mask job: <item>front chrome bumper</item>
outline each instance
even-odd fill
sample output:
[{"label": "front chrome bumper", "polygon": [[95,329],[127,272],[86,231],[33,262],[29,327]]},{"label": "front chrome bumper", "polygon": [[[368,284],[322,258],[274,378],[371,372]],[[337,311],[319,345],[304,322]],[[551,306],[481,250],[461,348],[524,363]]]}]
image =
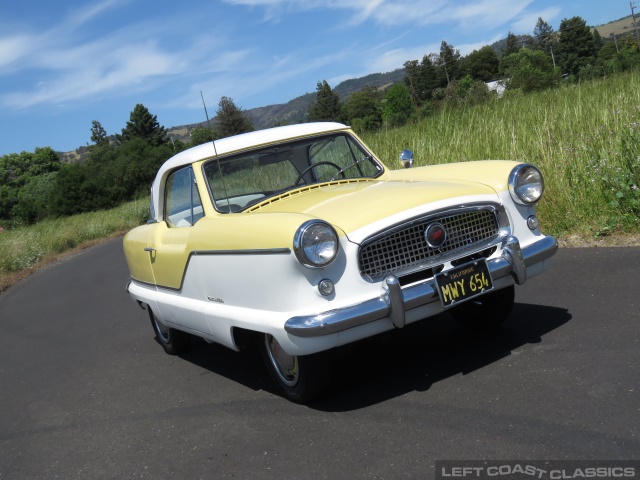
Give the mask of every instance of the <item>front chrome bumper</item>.
[{"label": "front chrome bumper", "polygon": [[[405,311],[413,309],[440,300],[433,280],[401,288],[397,277],[390,275],[383,282],[384,293],[379,297],[357,304],[313,315],[291,317],[285,324],[285,331],[299,337],[314,337],[332,334],[388,317],[397,329],[405,326]],[[518,285],[525,284],[527,277],[527,268],[550,258],[557,252],[558,245],[555,238],[548,236],[522,249],[517,238],[511,235],[503,240],[501,257],[486,262],[494,280],[511,274]]]}]

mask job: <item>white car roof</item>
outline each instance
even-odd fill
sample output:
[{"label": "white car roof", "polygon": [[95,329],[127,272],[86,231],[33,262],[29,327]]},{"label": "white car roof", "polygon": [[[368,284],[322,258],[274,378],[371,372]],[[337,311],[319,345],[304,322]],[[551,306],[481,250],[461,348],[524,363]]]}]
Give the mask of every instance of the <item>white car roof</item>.
[{"label": "white car roof", "polygon": [[320,134],[350,128],[342,124],[330,122],[320,122],[316,123],[308,123],[277,127],[255,131],[221,139],[215,141],[215,150],[211,141],[179,153],[165,162],[158,173],[188,164],[217,155],[224,155],[262,145],[316,134]]},{"label": "white car roof", "polygon": [[201,160],[240,151],[259,146],[302,137],[344,130],[350,128],[342,124],[331,122],[317,122],[315,123],[307,123],[278,127],[250,132],[226,138],[215,140],[215,146],[210,142],[194,147],[179,153],[167,160],[160,168],[153,183],[153,196],[152,200],[156,216],[160,214],[160,193],[167,173],[177,168],[188,165]]}]

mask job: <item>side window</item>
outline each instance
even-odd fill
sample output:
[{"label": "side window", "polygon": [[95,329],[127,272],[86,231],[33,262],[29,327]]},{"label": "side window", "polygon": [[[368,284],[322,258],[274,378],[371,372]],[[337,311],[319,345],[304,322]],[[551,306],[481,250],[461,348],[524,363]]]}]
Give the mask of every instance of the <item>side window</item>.
[{"label": "side window", "polygon": [[165,190],[165,219],[170,227],[186,227],[195,224],[203,215],[203,210],[200,197],[195,182],[195,178],[191,167],[186,167],[171,174],[167,180]]}]

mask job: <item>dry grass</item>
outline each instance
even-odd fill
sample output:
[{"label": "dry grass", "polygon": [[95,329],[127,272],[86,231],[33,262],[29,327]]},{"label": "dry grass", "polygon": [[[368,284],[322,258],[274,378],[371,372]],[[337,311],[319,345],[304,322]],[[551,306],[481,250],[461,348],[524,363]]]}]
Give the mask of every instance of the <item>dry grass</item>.
[{"label": "dry grass", "polygon": [[70,254],[86,248],[102,241],[122,234],[146,220],[148,209],[148,199],[133,201],[111,210],[81,214],[76,216],[45,220],[35,225],[18,227],[11,230],[6,230],[0,233],[0,292],[26,276]]}]

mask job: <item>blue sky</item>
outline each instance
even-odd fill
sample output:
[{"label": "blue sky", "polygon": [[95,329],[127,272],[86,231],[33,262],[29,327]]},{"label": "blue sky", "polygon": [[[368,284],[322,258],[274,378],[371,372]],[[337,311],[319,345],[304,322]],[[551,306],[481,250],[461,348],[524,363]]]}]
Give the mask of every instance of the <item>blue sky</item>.
[{"label": "blue sky", "polygon": [[136,103],[143,103],[166,128],[205,120],[199,91],[203,92],[212,115],[221,96],[231,97],[238,106],[246,109],[284,102],[315,89],[316,83],[326,79],[333,87],[342,80],[400,68],[406,60],[420,59],[427,53],[438,51],[442,39],[459,49],[463,55],[505,37],[508,32],[531,33],[538,17],[542,17],[557,30],[561,19],[579,15],[590,25],[598,25],[630,14],[628,0],[210,0],[171,1],[114,0],[23,0],[7,4],[0,15],[0,155],[49,146],[59,151],[69,151],[90,142],[91,120],[99,120],[109,134],[120,133]]}]

